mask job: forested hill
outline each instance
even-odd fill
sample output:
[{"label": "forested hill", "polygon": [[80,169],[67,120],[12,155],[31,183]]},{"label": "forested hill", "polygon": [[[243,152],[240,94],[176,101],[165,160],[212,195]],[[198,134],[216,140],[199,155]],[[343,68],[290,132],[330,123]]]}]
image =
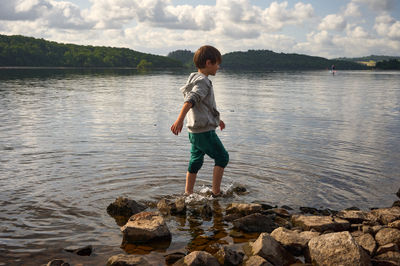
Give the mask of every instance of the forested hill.
[{"label": "forested hill", "polygon": [[[222,62],[221,67],[225,69],[240,70],[313,70],[328,69],[333,65],[335,65],[336,69],[342,70],[353,69],[367,69],[367,67],[358,63],[341,60],[329,60],[325,58],[305,55],[297,54],[276,53],[268,50],[250,50],[246,52],[233,52],[222,55]],[[181,61],[184,65],[189,66],[193,65],[192,61],[194,53],[186,50],[178,50],[168,54],[168,56],[177,60]]]},{"label": "forested hill", "polygon": [[56,67],[129,67],[162,68],[170,68],[183,67],[179,61],[163,56],[148,54],[139,52],[125,48],[117,48],[68,44],[64,44],[30,37],[0,35],[0,66],[15,66]]}]

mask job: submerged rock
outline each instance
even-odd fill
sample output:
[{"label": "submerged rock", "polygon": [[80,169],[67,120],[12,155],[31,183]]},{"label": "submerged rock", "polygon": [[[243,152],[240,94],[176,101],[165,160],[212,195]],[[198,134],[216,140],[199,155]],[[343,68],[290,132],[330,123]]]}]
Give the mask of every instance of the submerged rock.
[{"label": "submerged rock", "polygon": [[93,248],[91,245],[87,245],[89,246],[81,247],[77,247],[73,246],[65,248],[64,250],[71,253],[74,253],[80,256],[90,256],[92,254]]},{"label": "submerged rock", "polygon": [[109,266],[149,266],[152,264],[150,264],[142,257],[134,255],[117,254],[119,255],[115,255],[109,258],[106,265]]},{"label": "submerged rock", "polygon": [[158,202],[157,207],[160,212],[165,215],[171,214],[172,215],[182,215],[186,214],[186,205],[184,196],[179,198],[175,199],[175,201],[173,201],[166,199],[162,199]]},{"label": "submerged rock", "polygon": [[265,215],[257,213],[254,213],[241,218],[237,219],[233,221],[234,228],[245,231],[246,232],[267,232],[269,233],[273,231],[277,226],[274,221],[274,219],[270,216]]},{"label": "submerged rock", "polygon": [[146,209],[147,207],[133,200],[126,198],[122,197],[118,197],[116,200],[107,207],[107,213],[111,216],[120,216],[129,217]]},{"label": "submerged rock", "polygon": [[231,203],[226,209],[226,214],[239,214],[243,216],[249,215],[254,213],[258,213],[262,211],[262,207],[261,204],[257,204],[253,203],[254,204],[235,203]]},{"label": "submerged rock", "polygon": [[173,252],[175,253],[168,254],[163,257],[165,257],[165,261],[167,265],[170,265],[176,262],[186,256],[186,254],[181,252]]},{"label": "submerged rock", "polygon": [[368,266],[372,264],[369,257],[365,252],[356,242],[349,232],[345,231],[344,232],[332,233],[322,235],[311,239],[308,244],[309,250],[309,254],[313,265],[328,265],[326,266],[347,265],[349,266],[352,265]]},{"label": "submerged rock", "polygon": [[220,265],[217,259],[209,253],[204,251],[194,251],[189,254],[172,265],[177,266],[205,266],[203,265],[212,266],[218,266]]},{"label": "submerged rock", "polygon": [[168,227],[165,222],[163,217],[159,213],[155,212],[142,212],[132,216],[129,220],[126,225],[121,228],[121,230],[124,236],[124,241],[135,243],[141,243],[154,241],[159,240],[171,240],[171,234]]}]

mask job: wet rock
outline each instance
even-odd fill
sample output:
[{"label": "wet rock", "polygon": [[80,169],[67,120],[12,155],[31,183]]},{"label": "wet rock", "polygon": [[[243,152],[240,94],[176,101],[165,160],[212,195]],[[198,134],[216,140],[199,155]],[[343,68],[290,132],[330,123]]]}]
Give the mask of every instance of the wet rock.
[{"label": "wet rock", "polygon": [[233,221],[234,228],[245,231],[246,232],[272,232],[277,226],[274,222],[272,217],[265,215],[257,213],[254,213],[241,218],[237,219]]},{"label": "wet rock", "polygon": [[238,203],[231,203],[226,209],[226,214],[240,214],[243,216],[249,215],[254,213],[258,213],[261,212],[262,208],[261,204],[257,204],[253,203],[252,204]]},{"label": "wet rock", "polygon": [[55,259],[53,260],[49,262],[48,262],[46,266],[70,266],[70,264],[66,262],[65,262],[61,259]]},{"label": "wet rock", "polygon": [[342,219],[348,220],[350,222],[354,224],[355,223],[361,223],[364,221],[368,220],[368,213],[363,211],[357,210],[342,210],[337,213],[336,216]]},{"label": "wet rock", "polygon": [[172,265],[177,266],[205,266],[203,265],[212,266],[218,266],[220,265],[217,259],[209,253],[204,251],[194,251],[189,254]]},{"label": "wet rock", "polygon": [[296,215],[292,215],[291,219],[293,226],[299,226],[304,230],[309,231],[313,229],[319,232],[322,232],[330,230],[335,231],[344,231],[350,229],[350,223],[346,220],[341,219],[336,217],[326,216],[314,216]]},{"label": "wet rock", "polygon": [[309,254],[313,265],[330,265],[334,266],[339,265],[358,265],[362,266],[367,265],[371,265],[370,258],[365,252],[356,242],[348,231],[335,233],[325,234],[311,239],[308,244],[309,250]]},{"label": "wet rock", "polygon": [[244,264],[244,266],[275,266],[269,262],[262,257],[257,255],[253,256],[251,256]]},{"label": "wet rock", "polygon": [[237,251],[236,249],[231,246],[224,246],[220,248],[220,249],[215,255],[218,261],[221,265],[241,265],[245,254],[241,251]]},{"label": "wet rock", "polygon": [[201,216],[206,219],[209,218],[211,218],[213,215],[213,211],[211,206],[207,203],[205,203],[201,208]]},{"label": "wet rock", "polygon": [[295,262],[295,258],[287,251],[285,249],[282,245],[271,236],[267,233],[261,233],[257,239],[251,246],[251,251],[252,255],[257,255],[262,257],[267,260],[274,265],[289,265]]},{"label": "wet rock", "polygon": [[397,245],[393,243],[390,243],[383,246],[380,246],[377,251],[376,254],[379,255],[390,251],[395,252],[399,252],[399,249]]},{"label": "wet rock", "polygon": [[172,201],[168,199],[162,199],[157,203],[157,207],[160,212],[164,215],[170,215],[168,214],[175,215],[182,215],[186,214],[186,206],[185,199],[184,197],[180,197],[176,199],[174,200],[176,201]]},{"label": "wet rock", "polygon": [[300,232],[289,230],[285,228],[281,227],[280,227],[276,229],[271,233],[271,236],[288,250],[293,254],[298,256],[302,254],[303,250],[306,248],[309,241],[311,238],[321,235],[317,232],[313,232],[309,231]]},{"label": "wet rock", "polygon": [[81,247],[77,247],[73,246],[65,248],[64,250],[71,253],[74,253],[80,256],[90,256],[92,253],[93,249],[91,245],[87,245],[89,246]]},{"label": "wet rock", "polygon": [[386,225],[396,220],[400,220],[400,207],[393,207],[389,208],[384,208],[372,210],[369,214],[368,218],[371,220],[376,220],[380,223]]},{"label": "wet rock", "polygon": [[375,235],[375,239],[380,246],[383,246],[390,243],[394,243],[400,246],[400,230],[393,228],[383,228]]},{"label": "wet rock", "polygon": [[400,220],[396,220],[396,221],[389,223],[388,226],[389,227],[393,228],[400,229]]},{"label": "wet rock", "polygon": [[115,255],[109,258],[106,265],[109,266],[149,266],[152,264],[150,264],[142,257],[134,255],[117,254],[119,255]]},{"label": "wet rock", "polygon": [[241,194],[245,193],[247,190],[244,186],[240,185],[238,185],[234,187],[233,190],[235,193],[240,195]]},{"label": "wet rock", "polygon": [[290,213],[285,209],[281,208],[275,208],[271,210],[273,211],[272,212],[282,217],[290,217]]},{"label": "wet rock", "polygon": [[237,213],[233,213],[231,214],[225,215],[224,218],[225,221],[231,222],[244,216],[240,215],[242,214]]},{"label": "wet rock", "polygon": [[363,234],[358,237],[354,237],[354,238],[359,246],[360,246],[370,255],[374,255],[377,248],[377,244],[374,238],[371,234],[367,233],[368,234]]},{"label": "wet rock", "polygon": [[121,228],[121,230],[124,236],[124,241],[135,243],[141,243],[154,241],[159,240],[171,240],[171,234],[168,227],[165,222],[163,217],[159,213],[155,212],[142,212],[132,216],[129,220],[126,225]]},{"label": "wet rock", "polygon": [[390,262],[395,264],[393,265],[400,265],[400,253],[398,252],[389,251],[389,252],[384,253],[376,256],[376,257],[373,258],[376,260],[388,261]]},{"label": "wet rock", "polygon": [[126,198],[122,197],[118,197],[116,200],[107,207],[107,213],[111,216],[120,216],[129,217],[146,209],[147,207],[133,200]]},{"label": "wet rock", "polygon": [[167,265],[170,265],[176,262],[180,259],[181,259],[186,256],[186,254],[181,252],[176,252],[169,254],[165,255],[165,261]]}]

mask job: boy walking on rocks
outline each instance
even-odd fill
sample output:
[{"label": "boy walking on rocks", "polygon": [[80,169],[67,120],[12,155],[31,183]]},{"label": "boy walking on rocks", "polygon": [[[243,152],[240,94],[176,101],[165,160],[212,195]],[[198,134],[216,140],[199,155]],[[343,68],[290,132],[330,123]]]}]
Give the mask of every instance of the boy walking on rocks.
[{"label": "boy walking on rocks", "polygon": [[187,126],[189,133],[189,139],[191,143],[191,156],[186,177],[185,195],[192,194],[197,175],[203,163],[204,155],[206,154],[215,160],[215,164],[213,174],[212,190],[213,196],[220,196],[220,186],[225,168],[229,160],[229,156],[222,143],[214,130],[219,126],[222,131],[225,127],[224,121],[220,120],[220,115],[217,110],[212,83],[208,78],[209,75],[215,75],[222,60],[220,52],[216,48],[207,45],[199,48],[196,52],[193,59],[198,71],[190,74],[186,84],[180,89],[184,96],[184,104],[177,119],[171,127],[173,134],[177,135],[181,132],[184,120],[187,114]]}]

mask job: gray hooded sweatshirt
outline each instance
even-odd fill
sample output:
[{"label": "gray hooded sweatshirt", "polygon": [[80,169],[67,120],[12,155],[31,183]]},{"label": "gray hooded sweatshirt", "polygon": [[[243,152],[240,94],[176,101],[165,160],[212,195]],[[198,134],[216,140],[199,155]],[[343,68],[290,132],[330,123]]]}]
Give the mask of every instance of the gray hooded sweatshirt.
[{"label": "gray hooded sweatshirt", "polygon": [[188,111],[187,116],[187,123],[188,131],[192,133],[200,133],[209,131],[214,130],[219,126],[220,119],[220,115],[217,110],[216,105],[213,88],[212,84],[208,77],[201,73],[195,72],[191,73],[187,81],[186,85],[181,88],[180,89],[184,96],[184,101],[192,103],[192,108]]}]

